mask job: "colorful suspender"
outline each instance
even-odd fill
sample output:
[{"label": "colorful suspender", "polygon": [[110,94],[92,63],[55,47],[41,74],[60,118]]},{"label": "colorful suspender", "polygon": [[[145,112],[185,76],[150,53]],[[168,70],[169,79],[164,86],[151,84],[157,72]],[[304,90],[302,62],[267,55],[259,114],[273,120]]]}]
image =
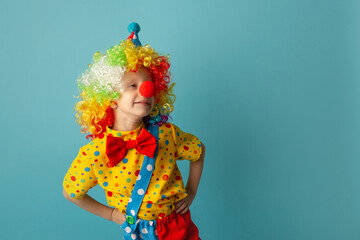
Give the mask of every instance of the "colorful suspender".
[{"label": "colorful suspender", "polygon": [[[155,161],[157,154],[157,147],[153,159],[145,155],[142,166],[136,182],[131,194],[131,196],[128,202],[126,212],[126,220],[121,226],[125,231],[126,233],[130,233],[134,232],[137,227],[137,225],[140,220],[138,220],[137,215],[144,197],[150,181],[155,165]],[[154,126],[149,124],[148,129],[152,135],[156,138],[157,144],[158,148],[159,136],[159,125]]]}]

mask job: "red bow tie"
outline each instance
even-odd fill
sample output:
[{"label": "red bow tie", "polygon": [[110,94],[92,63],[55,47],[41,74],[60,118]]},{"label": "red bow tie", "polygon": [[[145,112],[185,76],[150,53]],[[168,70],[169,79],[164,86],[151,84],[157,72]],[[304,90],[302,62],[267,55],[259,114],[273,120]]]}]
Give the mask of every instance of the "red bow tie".
[{"label": "red bow tie", "polygon": [[125,141],[118,137],[114,137],[110,135],[107,136],[106,147],[106,154],[109,160],[107,164],[108,167],[113,167],[117,165],[126,155],[128,149],[132,149],[134,148],[140,153],[149,157],[153,158],[157,146],[156,142],[156,138],[149,132],[144,128],[143,128],[140,133],[135,140],[131,140]]}]

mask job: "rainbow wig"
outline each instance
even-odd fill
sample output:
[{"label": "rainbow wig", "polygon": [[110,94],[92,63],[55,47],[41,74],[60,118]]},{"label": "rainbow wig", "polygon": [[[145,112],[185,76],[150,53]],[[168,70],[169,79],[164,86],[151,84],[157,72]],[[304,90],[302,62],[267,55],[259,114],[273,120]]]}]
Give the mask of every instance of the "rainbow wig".
[{"label": "rainbow wig", "polygon": [[168,121],[169,115],[174,109],[175,96],[172,92],[174,83],[170,84],[169,57],[161,55],[148,45],[142,46],[138,39],[137,34],[140,30],[139,24],[133,23],[128,27],[131,34],[127,40],[121,40],[119,44],[109,48],[103,56],[100,52],[94,53],[93,62],[86,71],[78,80],[78,84],[81,100],[75,104],[76,116],[76,120],[81,127],[81,133],[90,133],[87,137],[95,138],[103,134],[106,130],[106,126],[112,127],[114,120],[113,108],[114,104],[113,100],[119,99],[122,89],[122,79],[125,73],[129,71],[136,72],[140,67],[144,67],[151,75],[155,88],[155,103],[152,112],[144,120],[146,124],[160,125]]}]

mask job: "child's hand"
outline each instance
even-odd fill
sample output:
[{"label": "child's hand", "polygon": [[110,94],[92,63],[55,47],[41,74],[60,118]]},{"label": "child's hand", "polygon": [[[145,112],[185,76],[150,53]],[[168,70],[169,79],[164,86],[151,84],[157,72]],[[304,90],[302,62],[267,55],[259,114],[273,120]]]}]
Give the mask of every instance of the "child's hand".
[{"label": "child's hand", "polygon": [[183,214],[187,212],[194,199],[196,194],[189,191],[187,191],[188,193],[188,195],[183,199],[177,202],[175,202],[175,211],[178,213]]},{"label": "child's hand", "polygon": [[120,225],[122,225],[126,220],[125,216],[117,209],[115,207],[112,212],[112,221]]}]

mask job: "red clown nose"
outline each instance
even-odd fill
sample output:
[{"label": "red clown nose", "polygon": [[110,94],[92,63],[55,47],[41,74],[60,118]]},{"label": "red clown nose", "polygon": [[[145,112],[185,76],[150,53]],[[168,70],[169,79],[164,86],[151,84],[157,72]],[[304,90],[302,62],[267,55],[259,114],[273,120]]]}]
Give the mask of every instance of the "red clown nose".
[{"label": "red clown nose", "polygon": [[153,82],[151,81],[146,81],[144,82],[140,85],[139,90],[140,94],[144,97],[149,98],[153,96],[154,96],[155,86]]}]

